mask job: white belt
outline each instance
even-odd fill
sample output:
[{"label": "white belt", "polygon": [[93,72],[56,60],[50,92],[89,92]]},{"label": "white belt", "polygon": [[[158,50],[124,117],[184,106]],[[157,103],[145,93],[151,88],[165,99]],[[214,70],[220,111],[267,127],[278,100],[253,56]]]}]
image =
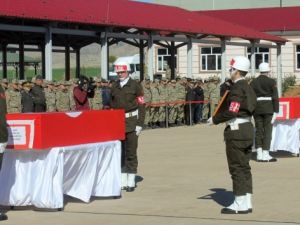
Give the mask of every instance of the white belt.
[{"label": "white belt", "polygon": [[272,97],[259,97],[258,96],[257,101],[271,101],[272,99]]},{"label": "white belt", "polygon": [[136,110],[132,112],[125,113],[125,117],[128,118],[135,116],[138,116],[138,110]]},{"label": "white belt", "polygon": [[238,130],[239,128],[239,126],[237,125],[241,124],[251,122],[251,117],[248,117],[244,118],[236,118],[232,119],[226,123],[228,124],[226,125],[229,125],[232,131],[233,130]]}]

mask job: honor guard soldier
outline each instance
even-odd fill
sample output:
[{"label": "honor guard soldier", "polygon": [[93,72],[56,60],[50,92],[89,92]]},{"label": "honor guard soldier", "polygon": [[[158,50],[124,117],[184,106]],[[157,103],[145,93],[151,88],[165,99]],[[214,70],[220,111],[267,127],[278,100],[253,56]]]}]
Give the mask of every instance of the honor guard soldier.
[{"label": "honor guard soldier", "polygon": [[[2,164],[3,154],[5,150],[7,143],[8,139],[8,135],[6,117],[7,110],[6,101],[6,96],[4,90],[0,84],[0,169],[1,171]],[[6,214],[5,213],[0,211],[0,221],[6,220],[8,219]]]},{"label": "honor guard soldier", "polygon": [[40,75],[39,75],[35,77],[35,84],[31,91],[33,97],[34,105],[34,112],[46,112],[46,99],[44,90],[43,85],[43,77]]},{"label": "honor guard soldier", "polygon": [[249,163],[251,156],[254,135],[253,126],[251,122],[251,118],[254,112],[256,105],[256,95],[251,87],[245,79],[246,76],[250,67],[250,62],[245,56],[239,56],[232,59],[230,72],[233,85],[226,100],[222,105],[220,112],[208,120],[209,125],[226,122],[227,125],[224,132],[224,137],[226,144],[226,152],[229,169],[233,183],[233,192],[235,196],[234,202],[229,206],[222,209],[221,213],[226,214],[246,214],[252,212],[252,205],[251,201],[252,193],[252,179],[251,168]]},{"label": "honor guard soldier", "polygon": [[120,62],[115,65],[115,70],[118,76],[118,81],[113,84],[111,90],[111,107],[114,109],[125,109],[126,125],[126,130],[125,139],[122,143],[122,189],[131,192],[135,190],[135,177],[137,172],[138,162],[137,153],[138,141],[138,137],[142,130],[144,124],[145,114],[145,105],[143,89],[140,83],[130,78],[129,74],[130,68],[129,64],[125,62]]},{"label": "honor guard soldier", "polygon": [[262,63],[259,65],[260,75],[252,81],[251,85],[256,93],[257,99],[257,106],[254,115],[256,131],[255,140],[255,145],[257,152],[257,162],[275,162],[278,160],[271,157],[269,153],[270,146],[272,137],[272,131],[273,123],[279,110],[279,103],[277,87],[275,80],[269,77],[270,68],[268,63]]}]

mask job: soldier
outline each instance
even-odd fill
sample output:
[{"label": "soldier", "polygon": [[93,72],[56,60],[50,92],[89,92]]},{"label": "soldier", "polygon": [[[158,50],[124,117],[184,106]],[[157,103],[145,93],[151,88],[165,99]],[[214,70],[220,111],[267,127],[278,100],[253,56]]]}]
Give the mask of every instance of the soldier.
[{"label": "soldier", "polygon": [[30,113],[34,112],[34,106],[33,97],[31,93],[32,84],[30,82],[26,81],[22,83],[22,89],[21,93],[22,99],[21,97],[22,109],[22,113]]},{"label": "soldier", "polygon": [[72,79],[69,81],[70,85],[68,86],[67,86],[69,94],[70,102],[70,110],[73,111],[75,110],[76,106],[75,100],[73,95],[73,91],[74,89],[77,85],[78,79]]},{"label": "soldier", "polygon": [[186,88],[186,100],[187,104],[185,106],[185,120],[187,125],[192,125],[194,121],[193,122],[194,115],[195,104],[191,102],[195,101],[196,95],[195,91],[194,90],[194,81],[189,78],[188,81]]},{"label": "soldier", "polygon": [[102,99],[103,109],[110,109],[110,105],[111,93],[111,89],[110,89],[108,81],[104,79],[101,79],[101,83]]},{"label": "soldier", "polygon": [[69,83],[61,81],[63,82],[58,83],[58,90],[56,92],[56,98],[55,96],[56,102],[56,108],[58,112],[65,112],[70,111],[70,95],[67,87]]},{"label": "soldier", "polygon": [[178,90],[176,80],[171,80],[170,84],[168,87],[168,97],[167,97],[169,105],[168,106],[168,119],[169,125],[170,127],[174,127],[177,119],[178,107]]},{"label": "soldier", "polygon": [[276,117],[276,115],[279,111],[279,102],[277,88],[275,80],[269,78],[270,68],[268,63],[261,63],[259,66],[260,76],[254,79],[251,84],[256,94],[257,98],[257,106],[254,115],[256,131],[255,142],[255,146],[257,150],[257,162],[275,162],[278,160],[270,156],[269,152],[272,136],[272,125]]},{"label": "soldier", "polygon": [[21,94],[19,90],[19,88],[18,81],[14,79],[9,86],[8,90],[6,91],[7,103],[7,109],[8,113],[20,113],[22,108],[21,103]]},{"label": "soldier", "polygon": [[42,85],[43,85],[43,78],[41,75],[39,75],[34,78],[35,83],[34,87],[33,87],[31,92],[33,97],[34,105],[34,112],[45,112],[46,110],[46,101],[44,89]]},{"label": "soldier", "polygon": [[246,76],[250,67],[250,61],[245,56],[239,56],[232,59],[230,72],[233,83],[230,93],[225,104],[224,109],[214,117],[209,119],[209,124],[217,124],[227,122],[227,126],[224,132],[224,137],[226,144],[226,152],[229,169],[233,182],[233,190],[235,197],[234,202],[229,206],[222,209],[221,213],[226,214],[246,214],[252,212],[252,205],[251,201],[252,193],[252,177],[250,163],[253,141],[253,126],[251,122],[251,118],[254,112],[256,105],[256,96],[253,90],[244,78]]},{"label": "soldier", "polygon": [[175,105],[176,115],[176,122],[177,126],[181,126],[184,119],[184,111],[185,103],[184,103],[186,99],[186,87],[187,81],[184,77],[181,81],[180,77],[177,83],[176,81],[176,101],[179,102]]},{"label": "soldier", "polygon": [[94,110],[98,110],[103,109],[102,91],[101,86],[101,80],[97,78],[94,78],[94,79],[96,83],[96,87],[94,91],[95,91],[94,97],[90,99],[91,105],[91,109]]},{"label": "soldier", "polygon": [[151,83],[150,79],[146,79],[144,82],[144,92],[145,108],[145,121],[144,123],[146,128],[150,128],[151,114],[151,106],[150,106],[152,101],[152,97],[151,88],[150,90]]},{"label": "soldier", "polygon": [[204,101],[205,103],[203,104],[202,117],[202,121],[205,122],[207,121],[209,114],[210,102],[209,104],[210,99],[209,98],[210,96],[209,91],[208,82],[205,78],[204,82],[203,87],[202,85],[204,96]]},{"label": "soldier", "polygon": [[[4,90],[2,87],[2,85],[0,85],[0,171],[2,166],[3,155],[4,151],[5,151],[8,140],[8,135],[6,119],[7,108],[6,105],[6,98]],[[0,221],[6,220],[8,219],[7,215],[3,212],[1,210],[0,215]]]},{"label": "soldier", "polygon": [[160,101],[160,94],[158,86],[159,82],[159,80],[157,79],[155,79],[151,86],[152,100],[151,112],[152,118],[151,124],[153,129],[158,128],[157,124],[159,120],[159,111],[160,105],[159,107]]},{"label": "soldier", "polygon": [[45,82],[45,84],[46,88],[45,89],[45,94],[47,110],[45,111],[50,112],[56,112],[56,96],[54,83],[52,81],[49,81]]},{"label": "soldier", "polygon": [[162,78],[161,83],[160,82],[158,89],[159,87],[160,99],[160,104],[162,104],[159,108],[159,125],[161,128],[166,127],[166,102],[168,102],[168,88],[167,83],[168,85],[168,80],[166,78]]},{"label": "soldier", "polygon": [[219,102],[220,98],[220,94],[219,81],[218,77],[213,77],[211,80],[210,84],[209,82],[209,90],[210,108],[210,116],[212,116]]},{"label": "soldier", "polygon": [[126,113],[125,115],[126,119],[126,136],[124,141],[122,141],[122,189],[126,189],[128,193],[135,190],[135,177],[137,172],[138,162],[137,153],[138,141],[138,137],[142,130],[144,124],[145,114],[145,106],[143,89],[140,83],[131,79],[129,76],[130,67],[128,63],[124,63],[120,62],[119,64],[115,65],[115,70],[117,73],[119,80],[112,85],[111,94],[111,107],[114,109],[124,109]]}]

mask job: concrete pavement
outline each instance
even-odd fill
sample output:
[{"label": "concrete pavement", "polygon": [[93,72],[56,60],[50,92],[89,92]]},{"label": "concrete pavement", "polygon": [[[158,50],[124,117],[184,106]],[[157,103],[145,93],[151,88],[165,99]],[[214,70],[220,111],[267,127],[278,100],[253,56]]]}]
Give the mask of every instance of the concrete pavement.
[{"label": "concrete pavement", "polygon": [[139,171],[140,181],[135,193],[125,193],[121,199],[115,200],[93,199],[92,203],[86,204],[73,199],[69,199],[63,212],[39,212],[27,209],[8,212],[9,220],[0,224],[25,225],[82,225],[96,225],[100,224],[109,225],[125,224],[136,225],[183,225],[203,224],[207,225],[214,224],[234,225],[245,224],[300,224],[300,158],[280,158],[278,163],[261,163],[251,162],[254,181],[254,213],[246,215],[221,215],[220,211],[223,206],[229,204],[232,198],[231,189],[231,181],[227,167],[222,132],[224,126],[216,126],[199,125],[191,127],[183,127],[166,129],[148,130],[141,135],[139,145]]}]

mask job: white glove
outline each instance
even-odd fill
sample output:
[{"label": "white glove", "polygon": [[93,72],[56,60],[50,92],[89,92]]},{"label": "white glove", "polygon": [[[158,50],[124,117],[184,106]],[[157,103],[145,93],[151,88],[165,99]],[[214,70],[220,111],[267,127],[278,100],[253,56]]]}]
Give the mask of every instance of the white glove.
[{"label": "white glove", "polygon": [[211,116],[207,121],[207,123],[209,126],[214,125],[213,120],[213,118]]},{"label": "white glove", "polygon": [[277,113],[274,113],[271,121],[271,124],[275,124],[273,123],[275,122],[277,117]]},{"label": "white glove", "polygon": [[0,153],[4,153],[5,149],[6,149],[7,143],[0,143]]},{"label": "white glove", "polygon": [[136,131],[136,135],[139,136],[142,130],[142,127],[138,126],[136,126],[135,131]]}]

